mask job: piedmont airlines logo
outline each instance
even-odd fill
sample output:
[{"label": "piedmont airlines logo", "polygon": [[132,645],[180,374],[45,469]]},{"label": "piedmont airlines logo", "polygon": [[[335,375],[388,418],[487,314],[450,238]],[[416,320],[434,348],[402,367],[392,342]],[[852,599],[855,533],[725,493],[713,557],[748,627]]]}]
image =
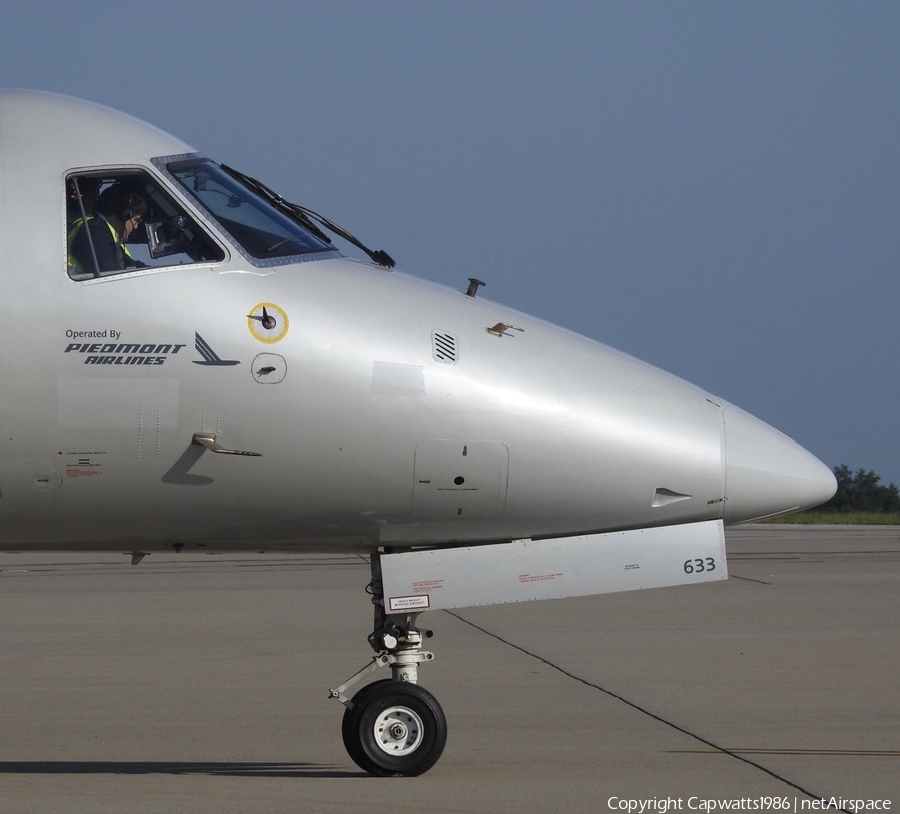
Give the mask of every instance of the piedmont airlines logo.
[{"label": "piedmont airlines logo", "polygon": [[220,358],[206,341],[199,334],[195,332],[195,348],[203,358],[202,362],[194,359],[193,364],[208,366],[230,366],[240,364],[239,360],[224,360]]},{"label": "piedmont airlines logo", "polygon": [[[117,341],[87,342],[68,342],[64,353],[79,357],[85,365],[144,366],[161,366],[188,346],[184,344],[151,342],[147,343],[133,343]],[[195,331],[195,348],[203,359],[194,360],[194,364],[209,366],[231,366],[241,364],[238,360],[222,359],[202,337]],[[106,331],[77,331],[71,330],[67,332],[67,338],[114,339],[118,340],[121,336],[120,332]]]}]

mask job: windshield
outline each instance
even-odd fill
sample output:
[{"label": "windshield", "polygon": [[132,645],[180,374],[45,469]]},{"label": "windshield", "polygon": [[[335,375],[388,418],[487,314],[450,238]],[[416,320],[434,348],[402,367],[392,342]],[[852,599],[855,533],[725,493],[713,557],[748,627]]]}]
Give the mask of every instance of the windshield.
[{"label": "windshield", "polygon": [[255,192],[212,162],[205,160],[172,163],[167,166],[168,170],[250,256],[263,260],[296,255],[336,251],[333,246],[310,232],[294,220],[276,209]]}]

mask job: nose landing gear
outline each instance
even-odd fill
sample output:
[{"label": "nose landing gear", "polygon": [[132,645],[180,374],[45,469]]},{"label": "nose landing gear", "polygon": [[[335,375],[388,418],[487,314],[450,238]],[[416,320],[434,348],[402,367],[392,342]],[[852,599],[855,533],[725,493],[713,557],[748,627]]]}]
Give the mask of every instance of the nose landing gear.
[{"label": "nose landing gear", "polygon": [[[385,614],[378,557],[376,552],[372,558],[373,577],[370,587],[375,607],[375,629],[368,639],[377,653],[369,663],[340,686],[329,691],[330,697],[340,700],[346,706],[342,723],[343,743],[351,759],[366,772],[380,776],[415,776],[423,773],[436,764],[446,744],[447,724],[442,708],[433,695],[417,684],[419,664],[434,659],[433,653],[423,650],[422,641],[432,635],[430,631],[414,626],[418,614],[399,616]],[[346,691],[380,668],[391,665],[392,677],[365,685],[349,699]]]}]

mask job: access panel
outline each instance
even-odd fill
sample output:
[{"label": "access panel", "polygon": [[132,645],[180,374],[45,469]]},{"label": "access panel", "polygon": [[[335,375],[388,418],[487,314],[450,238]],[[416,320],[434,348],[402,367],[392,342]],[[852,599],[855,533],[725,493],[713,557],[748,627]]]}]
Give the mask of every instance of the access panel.
[{"label": "access panel", "polygon": [[489,441],[466,441],[435,439],[420,444],[416,449],[412,509],[414,515],[433,518],[437,517],[490,518],[499,516],[505,510],[508,478],[508,448],[501,443]]}]

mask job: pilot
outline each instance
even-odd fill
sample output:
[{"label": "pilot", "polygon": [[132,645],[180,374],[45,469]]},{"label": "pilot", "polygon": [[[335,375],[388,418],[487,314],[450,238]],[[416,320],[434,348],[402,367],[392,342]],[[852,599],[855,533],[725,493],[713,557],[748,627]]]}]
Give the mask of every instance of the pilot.
[{"label": "pilot", "polygon": [[100,194],[91,216],[76,219],[68,232],[68,262],[70,269],[79,272],[96,273],[146,267],[146,265],[132,257],[126,245],[130,236],[140,225],[148,209],[148,203],[144,194],[128,183],[120,181],[110,186]]}]

